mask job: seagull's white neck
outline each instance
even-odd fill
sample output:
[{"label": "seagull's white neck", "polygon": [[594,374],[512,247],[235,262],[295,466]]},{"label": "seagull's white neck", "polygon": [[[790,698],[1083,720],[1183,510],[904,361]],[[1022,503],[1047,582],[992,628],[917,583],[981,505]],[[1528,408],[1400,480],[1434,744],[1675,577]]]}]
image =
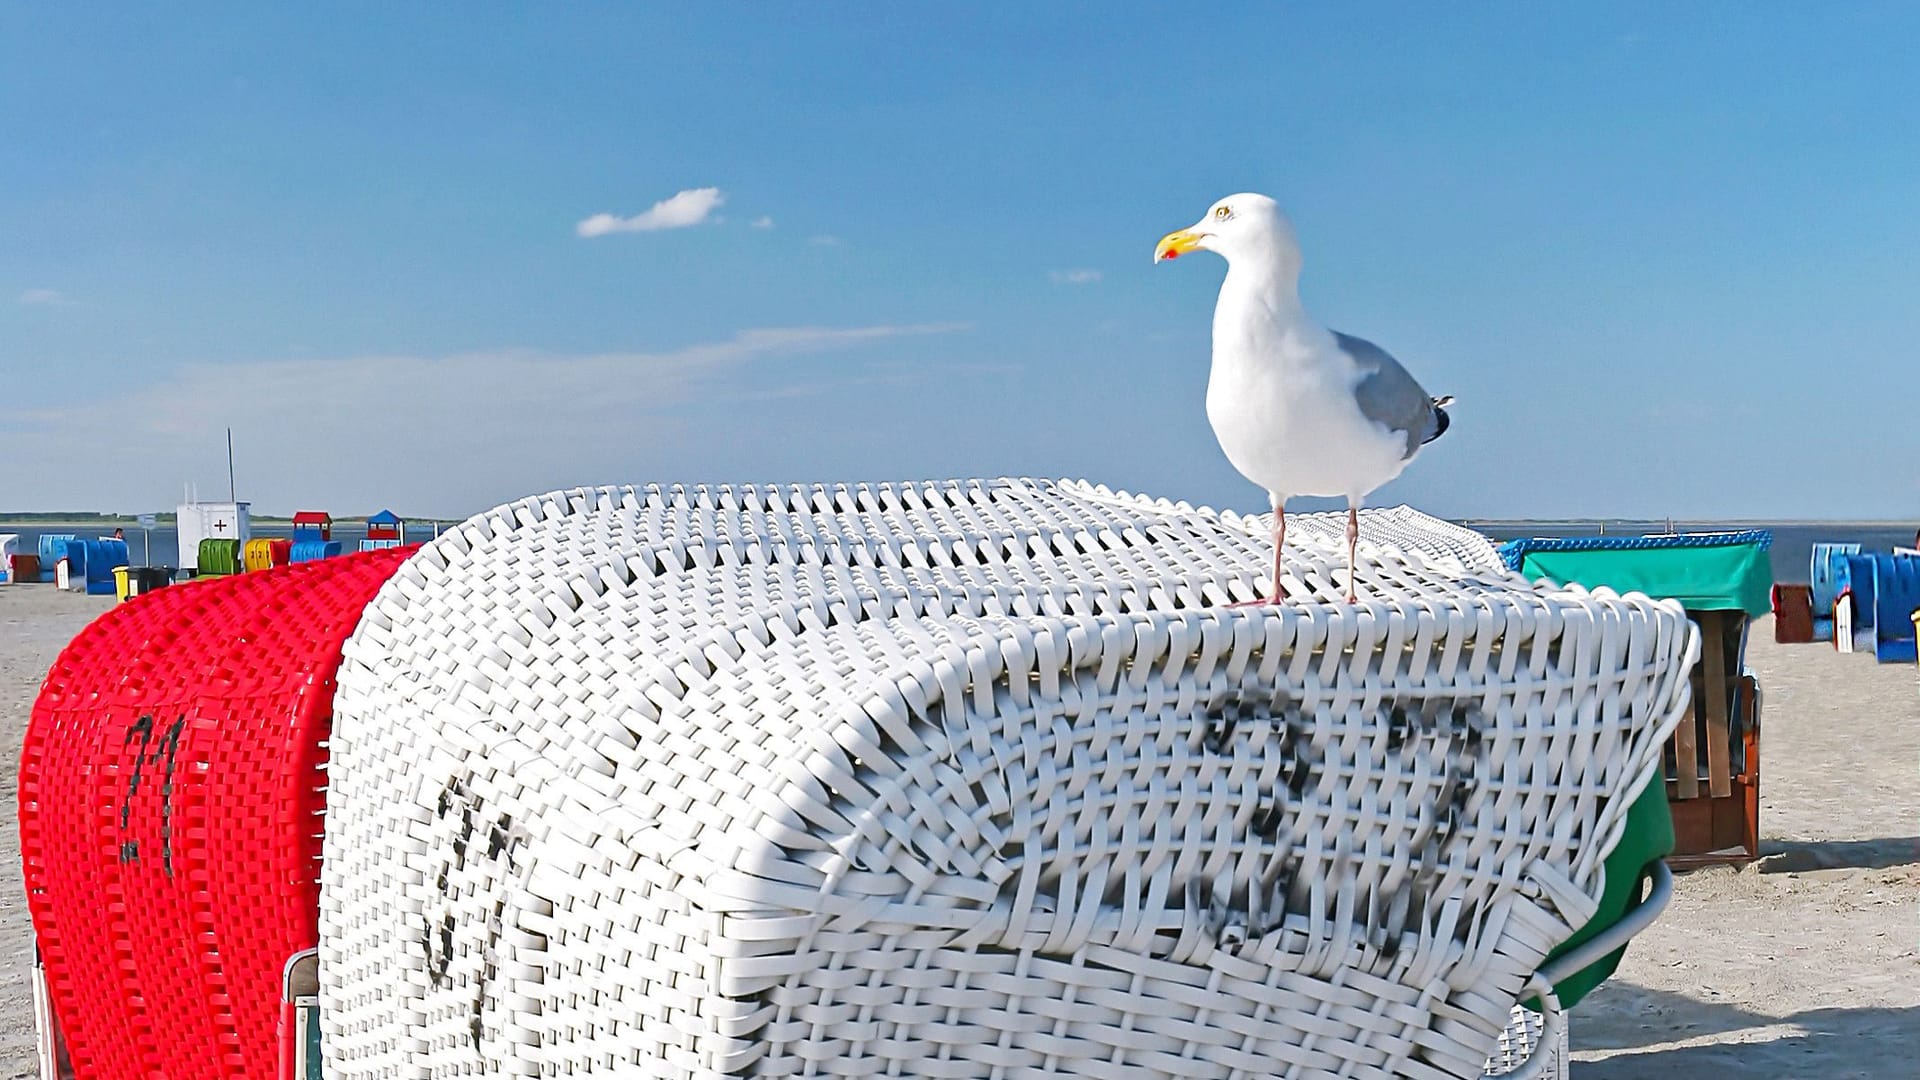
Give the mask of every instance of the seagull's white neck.
[{"label": "seagull's white neck", "polygon": [[1271,346],[1282,345],[1282,352],[1292,352],[1283,345],[1290,338],[1305,346],[1307,337],[1321,330],[1304,313],[1297,293],[1298,260],[1283,260],[1263,252],[1231,259],[1222,284],[1214,316],[1213,337],[1216,360],[1224,354],[1271,353]]}]

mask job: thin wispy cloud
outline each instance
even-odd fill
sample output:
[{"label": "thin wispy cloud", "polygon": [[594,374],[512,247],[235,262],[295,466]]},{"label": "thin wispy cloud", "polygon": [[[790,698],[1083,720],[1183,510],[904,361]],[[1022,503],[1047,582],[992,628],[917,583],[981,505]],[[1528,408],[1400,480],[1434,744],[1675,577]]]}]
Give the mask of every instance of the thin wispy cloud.
[{"label": "thin wispy cloud", "polygon": [[1104,274],[1099,270],[1083,269],[1058,270],[1050,271],[1049,276],[1051,281],[1056,284],[1075,285],[1084,285],[1096,283],[1102,280]]},{"label": "thin wispy cloud", "polygon": [[[255,482],[326,506],[381,500],[426,502],[422,512],[461,513],[491,501],[571,483],[619,479],[628,462],[652,460],[715,436],[687,418],[703,407],[767,396],[830,393],[843,381],[870,377],[874,347],[965,331],[964,322],[840,327],[802,326],[747,329],[725,339],[666,351],[575,354],[504,350],[436,356],[399,355],[183,365],[146,387],[48,408],[0,407],[0,459],[30,475],[86,475],[138,486],[100,494],[131,506],[150,485],[224,474],[222,429],[231,424],[240,437],[243,487],[251,461]],[[787,363],[866,350],[825,376],[817,366],[795,375]],[[326,453],[282,453],[289,447],[329,447]],[[394,448],[394,432],[405,432],[404,449]],[[58,497],[10,491],[10,498]]]},{"label": "thin wispy cloud", "polygon": [[717,186],[683,190],[636,215],[623,217],[608,213],[595,214],[576,224],[576,233],[583,238],[593,238],[617,233],[658,231],[696,226],[706,221],[725,201],[725,196]]},{"label": "thin wispy cloud", "polygon": [[775,226],[774,220],[769,215],[762,215],[749,223],[751,228],[760,229],[773,229]]},{"label": "thin wispy cloud", "polygon": [[22,305],[31,306],[69,306],[72,302],[65,294],[58,290],[49,288],[29,288],[17,296],[17,302]]},{"label": "thin wispy cloud", "polygon": [[843,242],[839,237],[829,234],[818,234],[808,238],[808,244],[821,247],[836,247],[841,246]]}]

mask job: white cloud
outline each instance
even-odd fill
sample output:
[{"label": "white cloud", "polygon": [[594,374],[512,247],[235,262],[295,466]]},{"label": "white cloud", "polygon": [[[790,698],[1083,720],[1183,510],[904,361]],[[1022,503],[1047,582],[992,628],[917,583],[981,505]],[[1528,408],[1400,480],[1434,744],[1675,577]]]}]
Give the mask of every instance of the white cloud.
[{"label": "white cloud", "polygon": [[757,229],[771,229],[775,227],[774,219],[767,215],[763,215],[750,222],[750,227]]},{"label": "white cloud", "polygon": [[828,247],[842,246],[842,240],[836,236],[828,234],[818,234],[808,238],[808,243],[813,246]]},{"label": "white cloud", "polygon": [[[396,509],[453,516],[517,495],[573,484],[635,479],[632,471],[720,437],[687,419],[701,408],[784,391],[824,392],[867,369],[852,363],[822,384],[818,368],[809,376],[781,375],[779,361],[963,331],[965,323],[749,329],[722,340],[665,351],[569,355],[506,350],[441,356],[374,356],[181,366],[152,385],[48,408],[0,408],[0,457],[22,476],[43,478],[38,487],[7,493],[17,508],[98,500],[105,506],[170,506],[182,481],[225,482],[223,428],[234,426],[242,498],[250,485],[264,498],[292,498],[338,508],[394,503]],[[760,426],[771,448],[794,437],[799,420],[770,412]],[[88,477],[86,490],[73,489],[70,477]],[[269,502],[261,512],[294,509]]]},{"label": "white cloud", "polygon": [[38,306],[68,306],[72,302],[59,290],[48,288],[30,288],[18,295],[17,302],[23,305]]},{"label": "white cloud", "polygon": [[607,213],[596,214],[581,221],[576,226],[576,233],[585,239],[623,232],[643,232],[690,227],[703,223],[726,199],[717,186],[682,190],[671,197],[656,203],[643,213],[629,217],[621,217]]},{"label": "white cloud", "polygon": [[1050,280],[1056,284],[1079,285],[1096,283],[1102,280],[1103,274],[1098,269],[1084,269],[1056,270],[1049,272]]}]

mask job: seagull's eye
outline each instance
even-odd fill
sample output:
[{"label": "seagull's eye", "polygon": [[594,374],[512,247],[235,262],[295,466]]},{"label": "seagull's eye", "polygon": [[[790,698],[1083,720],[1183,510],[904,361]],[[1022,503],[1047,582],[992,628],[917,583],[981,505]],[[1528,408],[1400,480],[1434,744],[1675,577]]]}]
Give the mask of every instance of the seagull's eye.
[{"label": "seagull's eye", "polygon": [[1230,219],[1232,216],[1232,212],[1230,208],[1226,206],[1222,206],[1215,209],[1214,216],[1216,220],[1223,221]]}]

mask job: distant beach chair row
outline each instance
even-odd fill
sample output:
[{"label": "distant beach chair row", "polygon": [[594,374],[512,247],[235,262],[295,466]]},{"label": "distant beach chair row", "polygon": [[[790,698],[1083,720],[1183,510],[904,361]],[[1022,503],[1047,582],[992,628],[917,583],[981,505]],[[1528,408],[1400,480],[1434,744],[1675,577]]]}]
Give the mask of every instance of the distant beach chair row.
[{"label": "distant beach chair row", "polygon": [[0,583],[54,583],[60,588],[97,594],[113,594],[116,590],[116,568],[125,568],[128,563],[127,544],[122,540],[109,537],[82,539],[72,534],[42,534],[34,554],[20,552],[18,534],[0,534]]},{"label": "distant beach chair row", "polygon": [[1776,636],[1783,641],[1832,641],[1841,652],[1872,652],[1880,662],[1913,662],[1917,659],[1914,614],[1920,610],[1920,554],[1906,548],[1885,552],[1864,552],[1859,544],[1816,543],[1812,549],[1809,586],[1805,593],[1785,588],[1776,591],[1774,607],[1779,628],[1798,627],[1804,618],[1811,631],[1805,638],[1789,630]]},{"label": "distant beach chair row", "polygon": [[[200,539],[194,549],[194,574],[200,577],[219,577],[338,557],[346,551],[342,542],[332,538],[333,518],[325,511],[300,511],[294,515],[292,538],[217,537]],[[391,510],[383,510],[367,518],[367,538],[360,542],[358,551],[383,550],[405,546],[405,525]]]},{"label": "distant beach chair row", "polygon": [[[293,538],[251,538],[246,503],[185,503],[177,511],[180,552],[179,567],[131,567],[125,540],[104,537],[87,541],[72,533],[42,533],[32,553],[22,551],[19,534],[0,534],[0,583],[52,583],[61,588],[128,599],[171,583],[182,569],[189,577],[221,577],[337,557],[346,551],[342,542],[331,538],[333,518],[324,511],[300,511],[293,518]],[[357,546],[361,552],[407,547],[405,523],[389,509],[368,517],[365,537]],[[230,535],[207,535],[213,529]]]}]

